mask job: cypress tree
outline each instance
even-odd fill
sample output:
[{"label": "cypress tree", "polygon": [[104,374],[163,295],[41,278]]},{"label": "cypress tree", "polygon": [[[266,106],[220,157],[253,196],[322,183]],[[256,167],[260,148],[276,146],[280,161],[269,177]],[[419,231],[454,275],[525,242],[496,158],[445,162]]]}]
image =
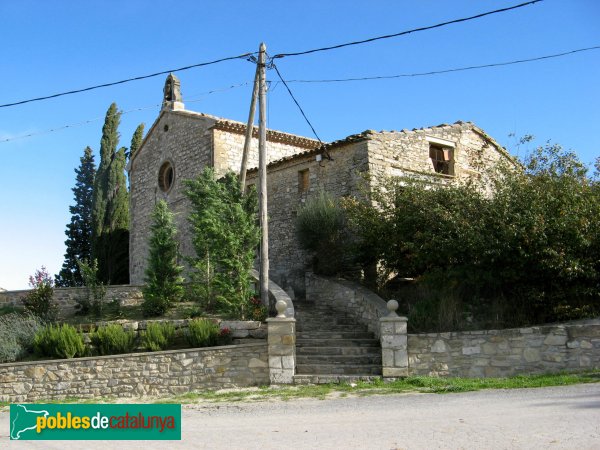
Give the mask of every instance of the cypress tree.
[{"label": "cypress tree", "polygon": [[118,128],[120,121],[121,112],[117,110],[117,106],[113,102],[107,112],[101,142],[100,154],[101,158],[94,186],[93,217],[93,257],[98,260],[99,271],[98,276],[101,281],[111,284],[127,284],[129,280],[128,266],[129,224],[128,194],[125,173],[125,148],[116,150],[119,138]]},{"label": "cypress tree", "polygon": [[92,201],[94,181],[96,171],[91,147],[86,147],[83,155],[80,159],[80,167],[75,169],[76,177],[76,183],[73,189],[75,204],[68,208],[72,216],[65,232],[67,236],[65,258],[60,273],[54,277],[56,286],[83,286],[83,281],[78,261],[91,261],[92,233]]},{"label": "cypress tree", "polygon": [[146,126],[142,122],[136,129],[132,137],[130,148],[128,154],[128,159],[132,159],[138,150],[143,140],[144,127]]},{"label": "cypress tree", "polygon": [[179,300],[183,293],[181,272],[183,268],[177,264],[178,250],[178,243],[176,237],[176,228],[173,222],[173,215],[169,210],[167,204],[164,200],[160,200],[155,206],[152,217],[151,234],[149,242],[149,248],[148,266],[145,273],[145,280],[146,284],[143,290],[144,299],[143,308],[145,315],[152,316],[163,314],[173,302]]}]

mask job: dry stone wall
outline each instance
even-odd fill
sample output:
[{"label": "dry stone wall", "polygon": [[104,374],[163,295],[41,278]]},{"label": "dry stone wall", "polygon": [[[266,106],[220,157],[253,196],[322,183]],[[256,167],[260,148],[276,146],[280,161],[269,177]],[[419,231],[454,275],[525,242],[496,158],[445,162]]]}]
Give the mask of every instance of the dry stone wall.
[{"label": "dry stone wall", "polygon": [[590,324],[556,325],[514,329],[448,333],[416,334],[408,334],[408,343],[409,373],[413,375],[467,377],[502,377],[523,374],[541,374],[566,370],[600,368],[600,322]]},{"label": "dry stone wall", "polygon": [[39,361],[22,363],[0,364],[0,402],[29,402],[74,397],[79,398],[165,396],[175,395],[200,390],[253,386],[269,384],[269,369],[266,343],[171,351],[61,360]]},{"label": "dry stone wall", "polygon": [[[61,316],[73,315],[76,311],[77,300],[85,297],[87,292],[87,288],[81,287],[73,287],[69,288],[54,288],[53,300],[57,303]],[[113,285],[107,287],[107,291],[105,299],[107,302],[114,301],[118,301],[121,306],[127,306],[140,304],[143,300],[142,291],[142,286],[128,285]],[[28,294],[29,290],[17,290],[0,292],[0,307],[4,306],[23,307],[22,301]]]}]

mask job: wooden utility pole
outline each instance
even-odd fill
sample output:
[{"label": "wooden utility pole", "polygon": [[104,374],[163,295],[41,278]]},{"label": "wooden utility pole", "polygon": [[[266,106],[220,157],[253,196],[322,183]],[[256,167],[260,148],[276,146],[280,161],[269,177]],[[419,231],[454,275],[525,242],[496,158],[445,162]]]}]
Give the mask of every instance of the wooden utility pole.
[{"label": "wooden utility pole", "polygon": [[263,305],[269,307],[269,296],[268,292],[269,272],[268,239],[267,187],[267,174],[266,129],[266,45],[262,42],[259,49],[259,59],[257,68],[259,72],[259,179],[260,183],[259,190],[259,209],[261,234],[260,257],[260,294]]},{"label": "wooden utility pole", "polygon": [[259,75],[260,65],[257,65],[254,82],[253,91],[250,108],[248,119],[241,165],[240,174],[240,187],[242,195],[245,193],[245,185],[247,165],[248,156],[250,149],[253,131],[254,118],[256,107],[256,100],[258,96],[259,86]]}]

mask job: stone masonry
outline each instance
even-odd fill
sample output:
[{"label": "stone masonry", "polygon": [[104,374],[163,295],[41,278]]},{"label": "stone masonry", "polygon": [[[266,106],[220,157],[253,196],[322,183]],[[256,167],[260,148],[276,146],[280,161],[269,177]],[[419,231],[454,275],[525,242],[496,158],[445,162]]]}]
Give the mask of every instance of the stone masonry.
[{"label": "stone masonry", "polygon": [[[77,304],[76,300],[86,296],[86,288],[82,287],[72,287],[68,288],[54,288],[53,300],[58,304],[60,315],[65,316],[71,315],[77,312],[75,308]],[[141,303],[142,299],[142,287],[133,285],[113,285],[107,287],[105,302],[118,301],[121,306],[135,305]],[[23,307],[22,301],[28,294],[29,290],[17,290],[0,292],[0,307],[4,306]]]},{"label": "stone masonry", "polygon": [[600,323],[596,323],[555,325],[503,330],[489,330],[465,332],[419,334],[408,334],[408,343],[409,375],[451,376],[456,377],[503,377],[524,374],[542,374],[566,370],[600,368]]},{"label": "stone masonry", "polygon": [[[295,234],[295,219],[298,211],[310,197],[324,190],[334,197],[359,196],[370,189],[370,184],[385,176],[412,175],[425,178],[433,183],[450,183],[474,176],[489,181],[491,167],[501,160],[514,164],[506,151],[481,129],[468,122],[458,122],[454,124],[411,130],[377,132],[370,130],[324,145],[312,139],[272,130],[267,131],[269,217],[271,278],[285,290],[299,297],[304,297],[304,272],[310,259],[299,247]],[[183,180],[194,178],[207,166],[213,167],[218,176],[230,170],[239,174],[246,124],[185,110],[182,101],[164,101],[163,108],[128,167],[131,187],[130,203],[131,215],[130,240],[130,279],[133,284],[142,284],[146,263],[151,212],[158,199],[165,199],[175,214],[180,236],[180,252],[186,256],[193,255],[191,235],[187,220],[189,205],[184,195]],[[433,147],[445,149],[452,167],[452,174],[439,173],[431,157]],[[257,184],[257,171],[251,168],[257,165],[257,132],[255,128],[248,165],[247,185]],[[162,171],[166,164],[171,166],[167,179]]]},{"label": "stone masonry", "polygon": [[217,389],[260,385],[269,383],[269,373],[266,343],[209,348],[72,359],[0,364],[0,401],[11,402],[32,402],[40,400],[63,399],[70,397],[84,398],[158,396],[167,396],[181,394],[197,390]]}]

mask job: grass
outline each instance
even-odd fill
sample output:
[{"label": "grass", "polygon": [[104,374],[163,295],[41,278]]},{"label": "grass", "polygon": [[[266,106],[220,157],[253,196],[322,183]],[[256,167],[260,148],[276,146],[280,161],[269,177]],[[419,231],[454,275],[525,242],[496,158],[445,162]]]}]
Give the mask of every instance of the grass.
[{"label": "grass", "polygon": [[431,393],[442,394],[473,391],[485,389],[507,389],[534,388],[600,382],[600,371],[577,373],[565,373],[549,375],[539,375],[519,376],[507,378],[489,378],[479,379],[457,378],[411,377],[390,382],[386,382],[381,379],[369,382],[359,382],[351,384],[332,384],[278,387],[263,387],[245,390],[192,392],[171,398],[157,400],[156,403],[195,403],[199,401],[220,402],[257,401],[272,399],[287,400],[302,398],[311,398],[324,399],[332,397],[362,396],[407,393]]},{"label": "grass", "polygon": [[[313,398],[323,400],[329,398],[356,396],[383,395],[409,393],[427,393],[444,394],[492,389],[508,389],[535,388],[600,382],[600,370],[583,372],[537,375],[528,375],[505,378],[487,378],[481,379],[459,378],[440,378],[416,376],[387,382],[380,379],[369,382],[360,381],[352,384],[334,384],[287,386],[265,386],[235,390],[192,392],[172,397],[156,399],[138,399],[135,401],[161,404],[169,403],[182,404],[192,404],[202,402],[249,402],[273,400],[287,401],[297,399]],[[38,400],[37,403],[112,403],[119,402],[119,398],[79,399],[74,396],[59,400]],[[0,402],[0,408],[8,406],[9,402]]]}]

